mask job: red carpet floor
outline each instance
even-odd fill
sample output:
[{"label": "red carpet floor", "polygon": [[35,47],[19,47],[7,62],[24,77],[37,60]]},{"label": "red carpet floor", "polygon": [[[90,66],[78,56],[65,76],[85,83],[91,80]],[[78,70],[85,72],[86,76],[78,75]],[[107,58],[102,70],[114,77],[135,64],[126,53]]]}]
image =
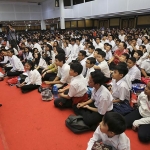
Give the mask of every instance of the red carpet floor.
[{"label": "red carpet floor", "polygon": [[[68,116],[68,115],[73,113],[72,110],[59,110],[54,107],[53,101],[47,102],[43,102],[40,95],[36,90],[30,93],[24,94],[21,93],[20,89],[13,87],[8,86],[4,80],[0,84],[0,103],[4,104],[0,109],[0,150],[86,150],[88,140],[92,137],[93,132],[83,133],[85,134],[76,135],[66,128],[65,124],[65,120]],[[138,139],[137,134],[131,130],[127,130],[126,132],[129,137],[131,141],[131,150],[150,150],[150,144],[144,144],[140,143]]]}]

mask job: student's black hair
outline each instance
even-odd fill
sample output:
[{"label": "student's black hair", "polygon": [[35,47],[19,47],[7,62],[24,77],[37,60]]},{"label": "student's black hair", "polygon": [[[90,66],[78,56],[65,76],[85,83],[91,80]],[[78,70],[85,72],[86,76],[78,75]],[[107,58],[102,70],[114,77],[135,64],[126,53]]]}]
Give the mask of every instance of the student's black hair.
[{"label": "student's black hair", "polygon": [[131,57],[127,60],[130,60],[134,63],[136,63],[136,58],[135,57]]},{"label": "student's black hair", "polygon": [[96,53],[98,53],[103,50],[99,48],[97,48],[94,50],[98,52]]},{"label": "student's black hair", "polygon": [[34,63],[30,60],[29,59],[26,63],[31,67],[30,70],[34,70]]},{"label": "student's black hair", "polygon": [[96,64],[96,59],[94,57],[90,57],[86,59],[90,61],[90,64]]},{"label": "student's black hair", "polygon": [[114,36],[112,35],[108,35],[112,37],[112,40],[114,40]]},{"label": "student's black hair", "polygon": [[109,48],[112,49],[112,45],[110,44],[106,45],[111,47]]},{"label": "student's black hair", "polygon": [[116,39],[116,42],[117,40],[120,44],[121,40],[120,39]]},{"label": "student's black hair", "polygon": [[97,35],[96,40],[98,38],[100,40],[102,39],[98,36]]},{"label": "student's black hair", "polygon": [[131,40],[133,40],[137,41],[138,40],[134,38]]},{"label": "student's black hair", "polygon": [[137,55],[141,57],[142,55],[143,57],[143,52],[140,50],[134,51],[139,54]]},{"label": "student's black hair", "polygon": [[145,45],[140,45],[140,48],[141,46],[144,50],[146,47]]},{"label": "student's black hair", "polygon": [[76,40],[80,41],[80,38],[76,38]]},{"label": "student's black hair", "polygon": [[123,78],[128,72],[127,64],[124,62],[120,62],[119,64],[115,66],[114,70],[116,70],[120,73],[118,74],[123,74]]},{"label": "student's black hair", "polygon": [[36,59],[34,55],[33,55],[35,59],[35,62],[33,62],[37,65],[38,65],[41,57],[41,54],[37,52],[33,54],[37,54],[38,56]]},{"label": "student's black hair", "polygon": [[92,73],[90,74],[93,80],[94,84],[98,84],[103,85],[106,79],[103,73],[99,70],[95,70],[94,72],[90,72]]},{"label": "student's black hair", "polygon": [[108,43],[104,43],[104,47],[106,45],[107,46],[110,44]]},{"label": "student's black hair", "polygon": [[70,70],[71,68],[74,72],[78,73],[79,76],[82,72],[83,68],[83,67],[79,62],[77,63],[76,61],[75,63],[71,63],[70,66]]},{"label": "student's black hair", "polygon": [[9,49],[6,51],[9,51],[14,54],[14,50],[13,49]]},{"label": "student's black hair", "polygon": [[66,60],[65,55],[66,54],[59,53],[61,54],[57,54],[55,57],[56,60],[57,58],[59,62],[60,61],[61,62],[62,60],[64,65],[65,61],[65,58]]},{"label": "student's black hair", "polygon": [[124,41],[120,42],[123,43],[123,46],[125,50],[127,47],[127,45]]},{"label": "student's black hair", "polygon": [[60,47],[56,47],[56,50],[58,54],[64,54],[65,56],[65,51],[61,48]]},{"label": "student's black hair", "polygon": [[88,47],[92,49],[94,50],[96,48],[92,45]]},{"label": "student's black hair", "polygon": [[129,58],[129,54],[125,53],[121,54],[126,57],[127,61]]},{"label": "student's black hair", "polygon": [[85,50],[81,50],[78,52],[82,54],[82,56],[87,57],[86,52]]},{"label": "student's black hair", "polygon": [[104,125],[105,123],[108,127],[108,130],[112,132],[116,135],[118,135],[122,133],[126,130],[126,124],[125,120],[122,115],[118,114],[120,113],[112,112],[106,112],[106,113],[103,118]]},{"label": "student's black hair", "polygon": [[33,39],[33,42],[38,43],[38,40],[37,39]]},{"label": "student's black hair", "polygon": [[76,42],[76,39],[75,38],[71,38],[71,41]]},{"label": "student's black hair", "polygon": [[101,57],[104,58],[106,57],[106,53],[103,51],[99,51],[98,54],[99,55],[103,56]]}]

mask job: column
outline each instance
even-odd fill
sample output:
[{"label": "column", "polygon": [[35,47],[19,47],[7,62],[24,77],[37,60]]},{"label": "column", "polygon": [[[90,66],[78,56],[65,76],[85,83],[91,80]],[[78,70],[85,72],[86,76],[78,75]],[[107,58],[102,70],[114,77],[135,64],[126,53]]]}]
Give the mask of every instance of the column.
[{"label": "column", "polygon": [[41,30],[46,30],[46,24],[44,20],[41,20]]},{"label": "column", "polygon": [[64,1],[63,0],[59,0],[60,14],[60,27],[61,29],[65,29],[65,25],[64,12]]}]

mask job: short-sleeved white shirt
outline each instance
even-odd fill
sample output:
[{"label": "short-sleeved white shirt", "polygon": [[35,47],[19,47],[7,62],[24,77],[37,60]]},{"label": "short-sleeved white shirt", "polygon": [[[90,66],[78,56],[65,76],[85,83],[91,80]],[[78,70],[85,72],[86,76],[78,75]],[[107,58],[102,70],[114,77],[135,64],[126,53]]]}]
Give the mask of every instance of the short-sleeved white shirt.
[{"label": "short-sleeved white shirt", "polygon": [[147,59],[143,61],[141,65],[141,68],[145,70],[146,73],[150,74],[150,59]]},{"label": "short-sleeved white shirt", "polygon": [[101,86],[96,92],[96,90],[94,87],[93,89],[91,98],[94,102],[95,107],[97,107],[98,111],[99,114],[104,115],[107,111],[111,111],[113,108],[113,101],[112,103],[113,98],[111,94],[108,90],[107,88],[102,85]]},{"label": "short-sleeved white shirt", "polygon": [[69,65],[65,63],[65,65],[64,63],[62,67],[59,67],[58,65],[58,71],[57,75],[60,79],[60,82],[65,83],[70,83],[71,78],[69,74],[70,66]]},{"label": "short-sleeved white shirt", "polygon": [[102,72],[105,76],[105,77],[110,78],[110,72],[108,64],[105,60],[101,62],[97,65],[100,67],[100,68]]},{"label": "short-sleeved white shirt", "polygon": [[87,91],[87,84],[85,79],[82,74],[81,74],[77,76],[72,78],[70,84],[69,91],[68,95],[71,97],[82,97]]}]

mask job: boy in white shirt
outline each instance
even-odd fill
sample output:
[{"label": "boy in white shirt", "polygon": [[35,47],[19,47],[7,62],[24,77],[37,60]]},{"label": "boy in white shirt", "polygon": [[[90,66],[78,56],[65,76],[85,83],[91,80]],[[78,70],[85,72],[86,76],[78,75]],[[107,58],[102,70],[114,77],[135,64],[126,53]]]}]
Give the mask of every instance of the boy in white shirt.
[{"label": "boy in white shirt", "polygon": [[56,78],[52,81],[45,81],[46,84],[52,85],[56,84],[58,88],[62,87],[63,85],[67,83],[67,84],[70,83],[71,77],[70,79],[69,73],[70,67],[69,65],[65,63],[65,54],[59,54],[55,56],[55,63],[58,67],[58,72]]},{"label": "boy in white shirt", "polygon": [[102,73],[103,73],[106,78],[106,81],[104,82],[108,82],[110,79],[110,72],[108,64],[105,60],[106,54],[104,51],[99,51],[96,58],[99,63],[97,67],[95,64],[94,69],[100,69]]},{"label": "boy in white shirt", "polygon": [[96,62],[96,59],[94,57],[91,57],[87,58],[86,62],[86,66],[87,70],[86,77],[85,78],[87,82],[87,86],[88,85],[89,77],[90,77],[90,73],[95,71],[94,66]]},{"label": "boy in white shirt", "polygon": [[88,99],[87,90],[87,83],[85,79],[81,73],[82,73],[82,69],[83,69],[82,65],[79,63],[72,63],[70,66],[70,68],[69,75],[73,77],[71,80],[69,88],[69,93],[68,91],[65,87],[65,89],[61,89],[59,90],[60,94],[58,95],[61,97],[54,100],[54,105],[59,108],[71,108],[77,105],[78,103],[86,101]]},{"label": "boy in white shirt", "polygon": [[132,57],[130,57],[127,62],[128,70],[129,68],[128,74],[130,79],[132,83],[140,83],[141,81],[141,72],[137,66],[136,65],[136,58]]},{"label": "boy in white shirt", "polygon": [[88,143],[88,145],[87,150],[91,150],[95,142],[100,141],[105,144],[113,147],[113,150],[115,149],[120,150],[130,150],[130,141],[129,139],[124,132],[126,129],[126,124],[124,119],[120,114],[113,112],[107,112],[104,116],[102,120],[93,135],[93,136]]},{"label": "boy in white shirt", "polygon": [[17,76],[23,73],[24,71],[24,67],[22,63],[18,57],[14,55],[14,50],[13,49],[9,49],[7,52],[7,54],[10,58],[11,66],[12,64],[12,69],[9,71],[7,71],[7,76]]},{"label": "boy in white shirt", "polygon": [[143,76],[146,77],[150,77],[150,53],[148,56],[148,59],[144,60],[141,65],[141,71]]},{"label": "boy in white shirt", "polygon": [[112,47],[109,43],[106,47],[106,53],[105,60],[108,61],[112,58],[112,52],[111,51]]}]

